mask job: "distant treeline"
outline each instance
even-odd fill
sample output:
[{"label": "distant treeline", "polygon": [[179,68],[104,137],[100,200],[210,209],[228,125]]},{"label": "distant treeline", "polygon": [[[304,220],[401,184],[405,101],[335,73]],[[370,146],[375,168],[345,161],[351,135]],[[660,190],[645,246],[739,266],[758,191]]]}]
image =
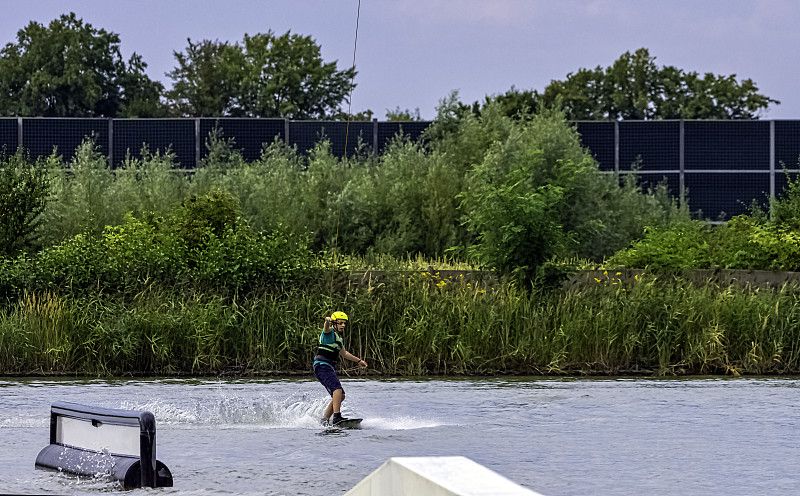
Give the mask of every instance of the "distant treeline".
[{"label": "distant treeline", "polygon": [[[0,116],[109,117],[249,117],[303,119],[340,119],[371,120],[374,112],[368,109],[350,117],[342,110],[355,84],[355,68],[340,69],[335,62],[324,62],[319,45],[308,35],[267,31],[235,41],[189,40],[184,51],[174,52],[176,66],[166,74],[173,81],[170,89],[146,75],[147,62],[134,52],[127,62],[121,56],[120,35],[90,26],[71,12],[51,21],[47,27],[33,21],[18,31],[16,41],[7,44],[0,52]],[[672,66],[658,67],[646,48],[625,53],[608,68],[579,69],[562,80],[554,80],[542,91],[512,88],[502,95],[488,87],[486,101],[461,106],[478,114],[492,101],[500,105],[508,116],[561,107],[569,120],[668,119],[752,119],[778,101],[761,94],[753,80],[709,73],[687,72]],[[385,111],[387,120],[420,120],[419,110],[397,109]]]}]

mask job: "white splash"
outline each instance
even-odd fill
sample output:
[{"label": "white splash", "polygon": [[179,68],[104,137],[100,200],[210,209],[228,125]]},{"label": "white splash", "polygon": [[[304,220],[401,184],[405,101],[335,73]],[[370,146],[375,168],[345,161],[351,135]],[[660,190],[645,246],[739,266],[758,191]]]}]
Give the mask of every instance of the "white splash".
[{"label": "white splash", "polygon": [[371,428],[387,430],[405,430],[431,428],[449,424],[447,424],[435,419],[426,419],[417,417],[405,416],[394,416],[392,417],[386,417],[366,418],[361,425],[365,428]]}]

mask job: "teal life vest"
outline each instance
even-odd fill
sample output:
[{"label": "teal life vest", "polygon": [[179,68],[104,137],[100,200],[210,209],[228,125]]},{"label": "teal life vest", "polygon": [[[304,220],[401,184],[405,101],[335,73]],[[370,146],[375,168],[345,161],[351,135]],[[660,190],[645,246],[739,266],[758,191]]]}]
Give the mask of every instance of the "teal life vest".
[{"label": "teal life vest", "polygon": [[335,331],[331,330],[331,332],[327,334],[333,336],[327,337],[325,332],[321,333],[320,338],[320,342],[315,358],[314,356],[315,364],[322,363],[335,367],[338,361],[340,350],[344,348],[342,339]]}]

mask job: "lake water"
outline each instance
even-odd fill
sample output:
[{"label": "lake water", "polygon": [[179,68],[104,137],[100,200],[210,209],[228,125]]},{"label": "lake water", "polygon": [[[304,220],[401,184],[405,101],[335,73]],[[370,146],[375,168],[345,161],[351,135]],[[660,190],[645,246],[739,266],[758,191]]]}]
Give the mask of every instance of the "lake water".
[{"label": "lake water", "polygon": [[[693,494],[748,494],[771,495],[800,494],[800,470],[797,466],[800,437],[797,406],[800,401],[800,381],[795,378],[558,380],[537,378],[445,380],[345,380],[345,415],[364,417],[363,429],[325,435],[317,422],[328,400],[323,387],[311,380],[33,380],[0,378],[0,493],[97,495],[123,493],[129,496],[166,495],[341,495],[392,456],[465,456],[545,496]],[[150,410],[157,421],[157,456],[173,471],[175,487],[126,491],[104,479],[78,481],[59,474],[34,470],[35,455],[49,442],[49,407],[56,400],[116,408]]]}]

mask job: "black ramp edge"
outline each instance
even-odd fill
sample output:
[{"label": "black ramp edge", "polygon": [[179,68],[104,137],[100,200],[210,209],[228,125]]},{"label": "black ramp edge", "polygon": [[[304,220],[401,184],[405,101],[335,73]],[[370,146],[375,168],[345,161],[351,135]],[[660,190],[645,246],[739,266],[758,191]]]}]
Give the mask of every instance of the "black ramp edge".
[{"label": "black ramp edge", "polygon": [[[52,404],[51,411],[52,414],[76,418],[94,420],[104,423],[119,425],[137,426],[141,425],[140,419],[142,415],[149,412],[130,410],[114,409],[83,405],[75,403],[59,401]],[[153,431],[154,429],[154,419],[153,421]]]},{"label": "black ramp edge", "polygon": [[[37,456],[35,464],[36,469],[55,471],[83,477],[93,477],[106,474],[123,485],[125,489],[144,487],[173,487],[172,474],[165,464],[156,459],[156,427],[154,415],[149,411],[126,410],[97,407],[68,402],[56,402],[51,405],[50,444],[41,450]],[[110,453],[106,450],[98,451],[92,447],[70,446],[57,442],[58,417],[68,417],[101,428],[103,424],[122,426],[138,429],[139,455]],[[61,437],[60,440],[68,439],[77,444],[83,440],[74,435],[70,438]],[[77,425],[61,423],[63,429]],[[134,436],[136,431],[129,429],[130,434]]]}]

